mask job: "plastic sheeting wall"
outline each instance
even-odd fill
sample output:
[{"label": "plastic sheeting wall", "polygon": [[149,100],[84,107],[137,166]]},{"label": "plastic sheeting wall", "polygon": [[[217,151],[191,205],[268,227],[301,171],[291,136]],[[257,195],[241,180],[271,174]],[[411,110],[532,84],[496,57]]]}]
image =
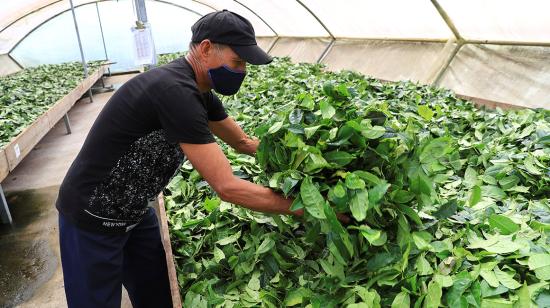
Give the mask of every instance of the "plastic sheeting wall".
[{"label": "plastic sheeting wall", "polygon": [[280,57],[289,56],[295,62],[316,62],[330,43],[330,39],[314,39],[292,38],[279,38],[269,54]]},{"label": "plastic sheeting wall", "polygon": [[550,48],[544,47],[508,46],[484,45],[472,45],[468,44],[462,47],[443,76],[440,85],[452,89],[458,93],[490,100],[528,107],[539,107],[550,109]]},{"label": "plastic sheeting wall", "polygon": [[336,70],[346,69],[353,70],[384,80],[401,80],[406,79],[418,81],[426,83],[428,81],[436,59],[440,56],[445,44],[441,43],[413,42],[369,41],[336,41],[334,45],[322,62],[327,65],[329,69]]},{"label": "plastic sheeting wall", "polygon": [[[451,89],[461,95],[480,98],[484,100],[524,107],[550,109],[550,47],[503,46],[466,44],[462,46],[443,74],[438,85]],[[373,77],[389,81],[410,80],[431,85],[436,74],[451,55],[456,44],[398,41],[368,40],[337,40],[322,61],[331,70],[354,70]],[[296,62],[316,62],[322,51],[318,40],[302,39],[298,43],[283,39],[279,39],[272,48],[272,55],[283,56],[288,55]]]},{"label": "plastic sheeting wall", "polygon": [[21,69],[18,64],[13,61],[8,55],[0,55],[0,76],[2,76],[14,73],[21,70]]}]

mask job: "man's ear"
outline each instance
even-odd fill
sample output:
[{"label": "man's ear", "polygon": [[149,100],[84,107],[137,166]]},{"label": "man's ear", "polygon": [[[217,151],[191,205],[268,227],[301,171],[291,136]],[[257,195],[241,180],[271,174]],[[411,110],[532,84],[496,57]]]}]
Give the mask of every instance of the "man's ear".
[{"label": "man's ear", "polygon": [[210,40],[206,39],[205,38],[199,45],[199,49],[200,55],[202,59],[207,59],[213,51],[213,45]]}]

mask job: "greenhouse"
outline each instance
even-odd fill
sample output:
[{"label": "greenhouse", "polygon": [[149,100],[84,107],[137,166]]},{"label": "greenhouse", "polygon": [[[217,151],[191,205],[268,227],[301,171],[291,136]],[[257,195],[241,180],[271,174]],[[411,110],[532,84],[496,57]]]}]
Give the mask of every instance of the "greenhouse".
[{"label": "greenhouse", "polygon": [[550,307],[550,17],[550,2],[542,0],[407,0],[262,0],[3,0],[0,9],[0,307],[488,307]]}]

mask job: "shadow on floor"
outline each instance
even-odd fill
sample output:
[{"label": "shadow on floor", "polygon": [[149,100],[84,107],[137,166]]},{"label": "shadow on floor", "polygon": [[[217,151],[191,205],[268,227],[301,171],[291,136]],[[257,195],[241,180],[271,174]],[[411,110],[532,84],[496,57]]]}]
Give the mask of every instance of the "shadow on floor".
[{"label": "shadow on floor", "polygon": [[58,185],[46,188],[8,193],[6,196],[14,223],[10,225],[0,225],[0,307],[12,307],[26,300],[32,296],[35,290],[51,278],[59,264],[55,248],[51,246],[57,242],[57,211],[54,206],[58,191]]}]

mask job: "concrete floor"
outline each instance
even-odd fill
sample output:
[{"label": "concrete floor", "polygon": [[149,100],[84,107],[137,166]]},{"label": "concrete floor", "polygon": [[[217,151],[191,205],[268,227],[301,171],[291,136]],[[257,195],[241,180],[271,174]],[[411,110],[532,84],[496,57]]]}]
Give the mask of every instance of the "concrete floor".
[{"label": "concrete floor", "polygon": [[[59,252],[57,213],[54,205],[60,185],[70,165],[78,153],[90,128],[98,114],[111,96],[113,92],[94,94],[94,102],[90,103],[88,97],[81,100],[68,112],[73,132],[67,136],[63,120],[57,124],[2,183],[14,221],[12,225],[0,225],[0,307],[66,307],[66,304]],[[105,78],[105,84],[117,87],[135,75],[123,75]],[[132,307],[125,290],[121,307]]]}]

